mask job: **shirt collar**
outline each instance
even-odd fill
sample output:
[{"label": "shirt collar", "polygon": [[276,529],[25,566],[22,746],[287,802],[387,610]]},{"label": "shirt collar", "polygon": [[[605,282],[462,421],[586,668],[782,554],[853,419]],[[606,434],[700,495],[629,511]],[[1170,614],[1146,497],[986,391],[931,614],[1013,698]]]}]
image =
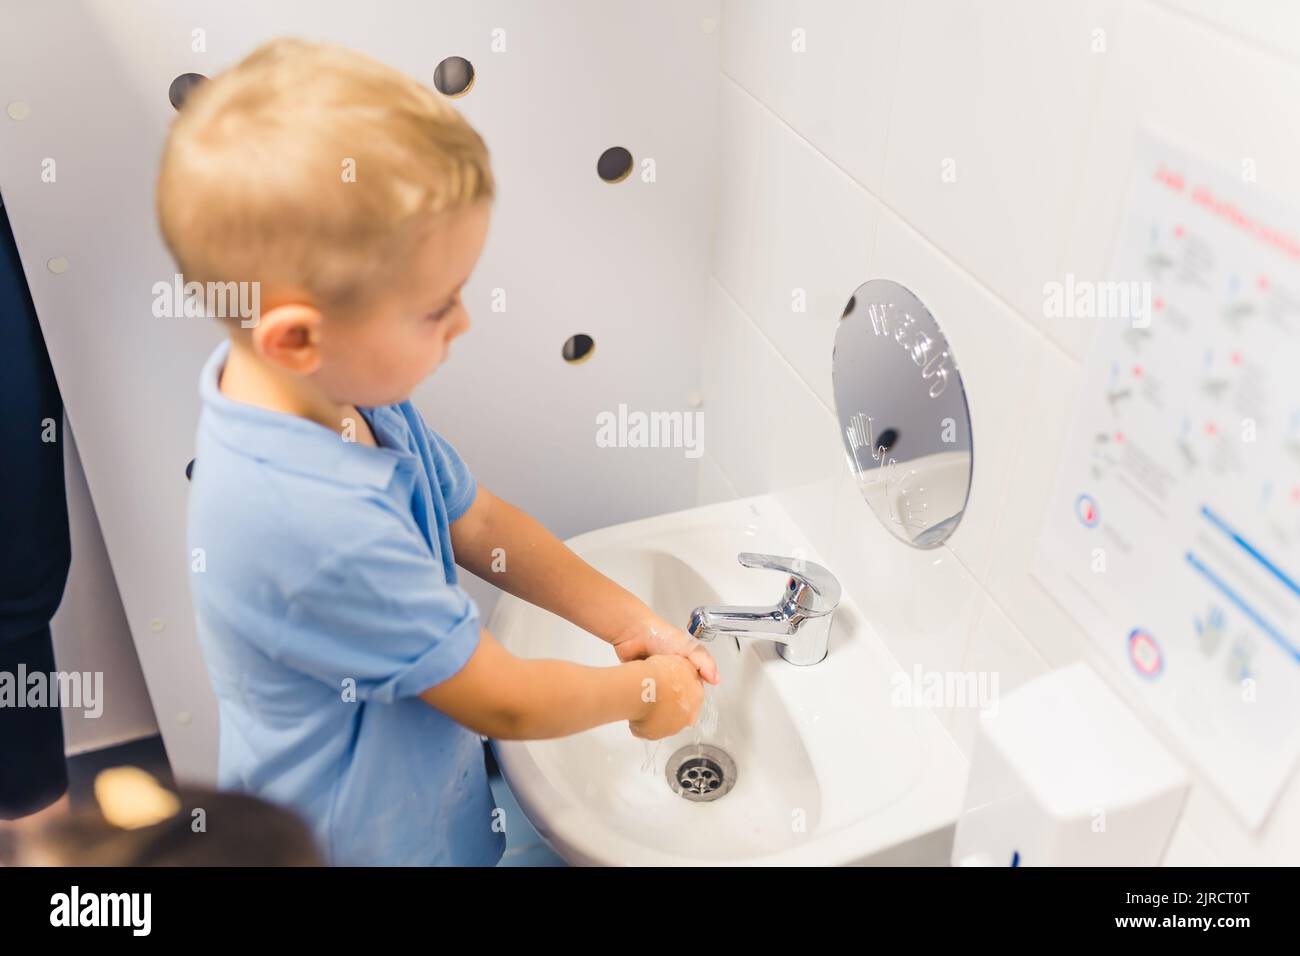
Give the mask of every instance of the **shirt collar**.
[{"label": "shirt collar", "polygon": [[[203,406],[201,425],[216,439],[236,452],[267,462],[287,471],[383,489],[389,487],[395,468],[415,458],[410,453],[390,447],[375,448],[356,442],[345,441],[338,433],[305,418],[266,409],[232,399],[221,393],[218,383],[232,344],[227,340],[218,345],[204,365],[200,378],[199,391]],[[381,443],[392,442],[396,438],[388,428],[377,422],[373,409],[359,408]]]}]

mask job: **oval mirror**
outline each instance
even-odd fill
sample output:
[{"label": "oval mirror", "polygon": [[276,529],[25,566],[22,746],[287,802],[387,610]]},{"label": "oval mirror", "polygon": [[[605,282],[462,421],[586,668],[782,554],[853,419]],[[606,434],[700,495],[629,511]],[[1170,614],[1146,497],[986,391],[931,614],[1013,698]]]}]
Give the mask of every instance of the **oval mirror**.
[{"label": "oval mirror", "polygon": [[848,467],[868,505],[895,536],[918,548],[935,548],[947,540],[959,524],[967,502],[973,466],[973,444],[970,419],[962,379],[950,347],[932,314],[912,292],[892,280],[878,279],[863,283],[849,300],[835,335],[833,358],[833,391]]}]

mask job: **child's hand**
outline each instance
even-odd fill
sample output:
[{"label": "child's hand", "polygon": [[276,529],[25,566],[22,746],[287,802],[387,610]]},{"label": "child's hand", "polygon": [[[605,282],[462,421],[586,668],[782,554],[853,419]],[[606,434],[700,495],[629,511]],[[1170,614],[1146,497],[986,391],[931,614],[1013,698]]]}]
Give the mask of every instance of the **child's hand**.
[{"label": "child's hand", "polygon": [[628,722],[633,736],[653,740],[657,740],[674,734],[695,722],[703,699],[703,687],[694,665],[684,657],[673,654],[658,654],[645,659],[654,684],[645,689],[652,691],[640,717]]},{"label": "child's hand", "polygon": [[695,639],[683,630],[675,627],[655,614],[635,622],[624,629],[613,643],[618,658],[624,662],[646,658],[658,654],[675,654],[689,660],[703,680],[715,685],[720,682],[716,663],[706,649]]}]

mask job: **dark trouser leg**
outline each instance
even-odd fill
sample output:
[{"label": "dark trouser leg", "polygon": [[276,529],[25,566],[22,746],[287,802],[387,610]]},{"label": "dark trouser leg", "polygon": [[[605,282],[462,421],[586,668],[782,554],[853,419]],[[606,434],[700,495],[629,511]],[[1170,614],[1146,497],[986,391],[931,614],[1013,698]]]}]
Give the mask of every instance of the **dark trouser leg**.
[{"label": "dark trouser leg", "polygon": [[[61,709],[48,700],[42,707],[17,707],[17,701],[6,701],[0,708],[0,819],[12,820],[35,812],[53,803],[66,792],[68,786]],[[55,671],[52,636],[46,627],[24,638],[0,642],[0,673],[7,673],[17,682],[20,663],[29,675],[38,672],[48,675]],[[16,693],[25,696],[25,687],[14,686]]]},{"label": "dark trouser leg", "polygon": [[[4,207],[0,204],[0,409],[0,603],[0,670],[17,677],[19,663],[31,671],[53,672],[54,662],[49,623],[59,606],[69,568],[70,552],[62,457],[62,403]],[[61,717],[58,707],[22,708],[0,705],[0,820],[31,814],[54,802],[68,788]]]}]

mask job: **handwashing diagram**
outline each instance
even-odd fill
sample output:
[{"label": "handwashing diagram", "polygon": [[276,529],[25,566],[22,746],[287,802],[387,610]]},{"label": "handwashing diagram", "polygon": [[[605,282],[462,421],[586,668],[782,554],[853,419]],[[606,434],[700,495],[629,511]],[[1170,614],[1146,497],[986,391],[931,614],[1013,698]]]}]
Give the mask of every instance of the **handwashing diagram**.
[{"label": "handwashing diagram", "polygon": [[1097,339],[1085,365],[1073,436],[1063,452],[1040,543],[1036,574],[1133,684],[1199,767],[1252,828],[1262,823],[1300,758],[1300,373],[1300,215],[1255,185],[1148,137],[1142,142],[1109,280],[1145,283],[1151,307],[1147,315],[1098,320]]}]

